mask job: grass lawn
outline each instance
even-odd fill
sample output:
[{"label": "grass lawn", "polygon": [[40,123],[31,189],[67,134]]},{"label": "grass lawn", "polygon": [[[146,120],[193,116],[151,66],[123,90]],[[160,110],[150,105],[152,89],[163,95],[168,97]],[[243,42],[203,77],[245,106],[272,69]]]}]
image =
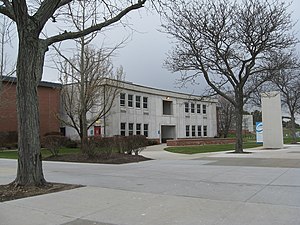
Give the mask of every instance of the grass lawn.
[{"label": "grass lawn", "polygon": [[[235,146],[234,145],[236,144],[220,144],[216,145],[211,145],[191,146],[186,146],[172,147],[168,147],[164,150],[175,153],[190,154],[203,153],[212,152],[225,151],[230,150],[234,150]],[[249,148],[259,147],[263,145],[260,144],[256,144],[255,142],[245,142],[244,145],[244,149]]]},{"label": "grass lawn", "polygon": [[[4,151],[0,151],[0,158],[14,159],[18,159],[17,150],[2,150]],[[78,148],[62,148],[61,150],[60,148],[59,155],[74,153],[79,153],[80,151],[80,149]],[[42,157],[45,158],[52,155],[51,154],[50,151],[45,149],[42,149]]]}]

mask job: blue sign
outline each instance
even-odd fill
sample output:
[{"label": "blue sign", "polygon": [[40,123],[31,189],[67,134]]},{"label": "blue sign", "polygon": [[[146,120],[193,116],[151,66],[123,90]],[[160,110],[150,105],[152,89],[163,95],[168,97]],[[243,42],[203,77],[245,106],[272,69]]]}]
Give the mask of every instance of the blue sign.
[{"label": "blue sign", "polygon": [[256,143],[263,143],[263,123],[261,122],[256,122]]}]

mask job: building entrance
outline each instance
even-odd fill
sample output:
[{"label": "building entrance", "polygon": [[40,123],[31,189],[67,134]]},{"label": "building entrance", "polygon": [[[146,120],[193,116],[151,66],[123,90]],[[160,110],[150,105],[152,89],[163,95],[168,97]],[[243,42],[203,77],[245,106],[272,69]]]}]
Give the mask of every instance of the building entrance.
[{"label": "building entrance", "polygon": [[174,125],[162,125],[161,128],[161,141],[162,143],[166,143],[167,139],[168,140],[176,139],[176,126]]}]

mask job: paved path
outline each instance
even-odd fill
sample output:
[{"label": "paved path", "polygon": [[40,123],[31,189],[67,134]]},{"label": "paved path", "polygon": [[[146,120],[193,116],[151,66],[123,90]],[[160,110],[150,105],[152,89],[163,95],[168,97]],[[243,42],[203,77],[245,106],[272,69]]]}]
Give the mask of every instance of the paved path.
[{"label": "paved path", "polygon": [[[48,181],[88,185],[86,187],[57,193],[0,203],[0,225],[46,225],[162,225],[289,225],[300,225],[300,165],[300,146],[286,146],[280,150],[251,150],[252,154],[236,154],[220,153],[200,154],[189,156],[175,154],[161,151],[164,146],[154,146],[143,152],[144,155],[158,159],[144,162],[121,165],[78,164],[74,163],[44,162],[44,174]],[[2,159],[0,163],[0,183],[5,184],[14,179],[16,171],[16,161]]]}]

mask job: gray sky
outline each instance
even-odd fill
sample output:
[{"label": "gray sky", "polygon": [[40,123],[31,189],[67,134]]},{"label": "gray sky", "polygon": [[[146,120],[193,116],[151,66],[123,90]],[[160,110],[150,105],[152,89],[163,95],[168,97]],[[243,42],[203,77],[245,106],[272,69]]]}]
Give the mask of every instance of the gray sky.
[{"label": "gray sky", "polygon": [[[158,31],[160,28],[160,17],[156,14],[145,13],[144,8],[138,12],[131,13],[128,20],[135,31],[131,29],[115,28],[104,33],[106,37],[104,40],[107,46],[112,46],[130,35],[130,39],[123,48],[119,49],[116,56],[113,60],[115,65],[122,65],[125,72],[125,80],[138,84],[169,90],[173,90],[182,92],[200,94],[206,85],[204,81],[199,85],[191,85],[187,88],[178,88],[176,81],[179,77],[179,75],[170,73],[167,69],[163,68],[163,63],[166,57],[167,52],[171,49],[172,44],[171,43],[172,40],[168,39],[167,35]],[[50,81],[58,81],[58,74],[54,70],[50,70],[46,68],[42,79]],[[295,0],[292,4],[293,16],[298,21],[300,17],[300,1]],[[300,24],[296,23],[295,30],[300,39]],[[99,38],[99,44],[103,39],[102,34]]]}]

